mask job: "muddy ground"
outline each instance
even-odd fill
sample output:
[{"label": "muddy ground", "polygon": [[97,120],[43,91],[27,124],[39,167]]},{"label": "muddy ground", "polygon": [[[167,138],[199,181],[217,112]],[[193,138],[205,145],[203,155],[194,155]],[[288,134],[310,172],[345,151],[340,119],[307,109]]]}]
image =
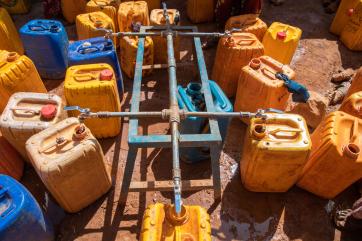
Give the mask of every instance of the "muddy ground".
[{"label": "muddy ground", "polygon": [[[321,199],[296,187],[284,194],[254,193],[245,190],[241,184],[238,165],[241,153],[245,125],[238,120],[232,120],[220,160],[223,195],[221,203],[214,203],[212,189],[197,192],[183,193],[184,204],[200,205],[207,209],[211,216],[212,232],[213,240],[296,240],[313,241],[336,240],[362,240],[335,230],[331,224],[329,214],[333,205],[350,205],[357,196],[357,190],[352,187],[332,201]],[[119,205],[120,193],[128,151],[127,137],[128,133],[128,120],[122,120],[122,131],[119,136],[113,139],[100,140],[110,166],[113,180],[113,188],[95,203],[76,214],[66,214],[55,203],[31,167],[27,167],[23,182],[37,198],[56,227],[58,240],[120,240],[129,241],[138,239],[144,210],[148,204],[156,202],[170,203],[173,194],[163,192],[129,193],[126,206]],[[300,27],[303,31],[303,36],[292,65],[297,75],[296,80],[306,85],[310,90],[314,90],[326,96],[333,86],[330,82],[331,75],[339,70],[350,68],[356,69],[362,65],[362,53],[348,51],[328,29],[334,15],[324,13],[321,3],[315,0],[288,0],[284,5],[277,7],[265,4],[262,19],[269,24],[276,20]],[[171,153],[169,149],[139,149],[132,180],[166,180],[171,178]],[[166,71],[157,71],[151,76],[143,80],[141,110],[160,110],[168,106],[168,88]],[[210,161],[194,165],[181,164],[183,179],[209,178],[211,174]],[[151,133],[167,133],[169,124],[153,119],[140,122],[139,131],[144,134]],[[18,27],[31,19],[42,17],[41,4],[37,1],[29,14],[14,17]],[[178,69],[179,83],[185,83],[195,79],[196,71],[186,67]],[[186,1],[176,0],[169,0],[167,6],[177,8],[182,12],[182,25],[190,25],[185,15]],[[123,100],[122,110],[127,111],[130,107],[132,80],[125,79],[125,94]],[[194,57],[191,51],[191,40],[184,40],[181,45],[182,61],[187,61]],[[45,80],[48,90],[62,95],[62,81]],[[209,73],[211,72],[215,54],[215,48],[204,52]],[[204,24],[198,26],[201,31],[217,31],[215,24]],[[75,25],[66,25],[71,40],[75,40]]]}]

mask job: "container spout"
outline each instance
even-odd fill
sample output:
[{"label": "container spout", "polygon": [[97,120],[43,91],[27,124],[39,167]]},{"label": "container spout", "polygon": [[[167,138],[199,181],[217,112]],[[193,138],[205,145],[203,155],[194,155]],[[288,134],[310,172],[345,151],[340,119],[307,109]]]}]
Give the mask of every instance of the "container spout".
[{"label": "container spout", "polygon": [[353,143],[351,143],[347,144],[347,145],[343,147],[343,153],[348,157],[353,159],[357,159],[358,158],[360,153],[360,149],[359,146]]}]

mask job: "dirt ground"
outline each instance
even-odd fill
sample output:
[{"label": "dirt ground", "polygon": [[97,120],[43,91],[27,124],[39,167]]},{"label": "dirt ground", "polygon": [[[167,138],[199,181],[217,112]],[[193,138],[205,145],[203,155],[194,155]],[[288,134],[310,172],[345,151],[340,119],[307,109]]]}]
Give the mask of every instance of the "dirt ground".
[{"label": "dirt ground", "polygon": [[[293,240],[314,241],[337,240],[361,240],[361,236],[353,237],[335,230],[330,221],[330,212],[334,205],[348,206],[357,198],[357,190],[352,186],[334,200],[321,199],[296,187],[285,193],[278,194],[262,193],[253,193],[244,189],[241,183],[238,164],[240,158],[245,127],[239,120],[233,120],[230,125],[227,137],[220,160],[223,195],[221,203],[214,203],[213,190],[183,193],[184,204],[200,205],[207,209],[211,217],[213,240]],[[127,138],[128,134],[128,119],[122,121],[122,131],[117,138],[100,140],[110,166],[113,180],[113,187],[108,193],[93,204],[76,214],[67,214],[58,207],[31,167],[27,167],[23,182],[36,197],[56,227],[58,240],[120,240],[125,241],[138,240],[143,213],[147,205],[156,202],[171,203],[172,193],[163,192],[129,193],[126,206],[119,205],[120,192],[128,150]],[[350,68],[356,69],[362,65],[362,54],[348,50],[332,35],[327,31],[334,15],[324,13],[321,3],[315,0],[294,1],[288,0],[284,5],[277,7],[271,6],[266,0],[262,17],[268,24],[279,21],[300,27],[303,31],[303,36],[292,65],[297,74],[296,80],[304,84],[310,89],[325,95],[334,87],[330,82],[331,75],[339,70]],[[171,151],[167,149],[139,149],[132,180],[164,180],[171,179]],[[151,76],[143,80],[141,110],[160,110],[168,106],[168,84],[166,71],[157,71]],[[211,174],[210,162],[192,165],[181,164],[183,179],[209,178]],[[140,121],[140,132],[144,134],[155,133],[168,133],[168,124],[153,120]],[[31,19],[42,17],[40,2],[36,2],[30,14],[14,17],[18,27]],[[178,8],[181,12],[182,25],[189,25],[185,12],[187,1],[175,0],[167,0],[169,8]],[[185,83],[195,79],[195,70],[184,67],[177,71],[179,83]],[[125,94],[123,100],[122,110],[127,111],[130,107],[132,80],[125,79]],[[191,50],[191,41],[184,40],[181,45],[182,61],[186,61],[193,57]],[[62,81],[46,80],[45,82],[49,91],[62,95]],[[211,73],[216,49],[211,49],[204,52],[209,74]],[[213,24],[198,25],[200,31],[216,31],[217,27]],[[66,25],[70,40],[75,40],[75,25]]]}]

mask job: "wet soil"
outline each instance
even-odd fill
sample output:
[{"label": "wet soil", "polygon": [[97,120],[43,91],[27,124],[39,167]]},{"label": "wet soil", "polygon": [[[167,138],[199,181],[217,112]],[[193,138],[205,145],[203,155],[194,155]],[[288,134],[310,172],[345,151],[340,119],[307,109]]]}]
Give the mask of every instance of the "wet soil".
[{"label": "wet soil", "polygon": [[[220,159],[220,164],[223,193],[221,202],[214,202],[212,190],[182,193],[184,204],[200,205],[207,209],[211,217],[213,240],[295,240],[314,241],[337,240],[359,240],[357,237],[341,233],[333,228],[329,215],[333,205],[349,205],[357,198],[357,192],[353,186],[333,200],[321,199],[296,187],[285,193],[279,194],[249,192],[242,186],[238,166],[242,149],[243,138],[246,126],[238,120],[233,120],[230,125],[227,137]],[[66,214],[57,205],[31,167],[27,167],[23,182],[36,197],[56,227],[58,240],[120,240],[125,241],[138,240],[144,211],[147,205],[156,202],[170,203],[172,199],[172,192],[121,193],[121,189],[128,152],[128,119],[122,122],[122,131],[117,138],[100,140],[112,173],[113,187],[108,193],[93,204],[78,213]],[[304,84],[309,88],[326,96],[333,86],[330,82],[331,75],[339,70],[350,68],[356,69],[362,65],[362,53],[348,51],[335,37],[327,31],[334,15],[325,14],[320,2],[313,0],[295,1],[289,0],[284,5],[276,7],[266,2],[262,17],[268,24],[278,21],[298,26],[303,30],[303,36],[292,65],[297,75],[296,80]],[[171,149],[139,149],[133,174],[132,180],[167,180],[171,178]],[[153,75],[143,80],[141,110],[160,110],[168,106],[168,84],[166,71],[155,71]],[[181,164],[183,179],[201,179],[210,177],[211,173],[210,161],[192,165]],[[169,132],[168,123],[156,119],[140,120],[139,132],[144,134]],[[15,21],[18,27],[31,19],[42,17],[41,4],[36,2],[30,14],[15,16]],[[179,83],[184,84],[198,78],[197,70],[189,67],[182,67],[177,71]],[[183,25],[189,25],[185,12],[187,1],[169,0],[167,6],[177,8],[181,11],[181,21]],[[126,112],[130,107],[132,80],[125,78],[125,92],[121,109]],[[181,41],[182,61],[188,61],[194,58],[191,40]],[[62,80],[44,80],[49,91],[62,95]],[[209,75],[211,72],[216,49],[211,49],[204,52]],[[217,31],[216,24],[203,24],[198,26],[200,31]],[[75,25],[66,25],[70,40],[76,40]],[[120,198],[127,197],[127,202],[123,206]]]}]

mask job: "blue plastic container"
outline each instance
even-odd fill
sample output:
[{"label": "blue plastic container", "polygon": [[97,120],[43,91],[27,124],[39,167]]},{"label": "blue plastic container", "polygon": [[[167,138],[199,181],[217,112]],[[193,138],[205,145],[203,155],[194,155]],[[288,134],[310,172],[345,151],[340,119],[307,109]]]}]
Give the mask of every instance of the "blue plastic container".
[{"label": "blue plastic container", "polygon": [[[178,94],[177,98],[180,109],[184,109],[190,112],[201,111],[205,111],[206,106],[203,94],[201,90],[201,84],[192,82],[188,84],[187,88],[183,88],[182,86],[178,86]],[[189,117],[185,120],[181,121],[180,130],[180,134],[196,134],[209,133],[208,119],[204,118],[194,117]],[[222,90],[217,84],[216,82],[210,80],[209,83],[214,105],[215,111],[220,112],[233,112],[233,106]],[[196,163],[210,158],[209,150],[207,147],[203,148],[198,147],[194,148],[180,148],[180,154],[181,160],[188,163]],[[222,139],[224,142],[230,120],[229,118],[219,118],[218,123]]]},{"label": "blue plastic container", "polygon": [[19,32],[25,49],[25,53],[34,63],[41,77],[47,79],[59,79],[64,78],[66,70],[68,66],[68,46],[69,44],[67,34],[65,29],[61,22],[53,20],[45,20],[38,19],[30,21],[20,28]]},{"label": "blue plastic container", "polygon": [[113,44],[112,40],[101,37],[97,37],[84,40],[76,41],[69,45],[69,51],[68,56],[69,66],[87,64],[107,63],[111,66],[115,72],[117,80],[117,84],[119,92],[120,98],[123,96],[123,79],[116,51]]},{"label": "blue plastic container", "polygon": [[0,240],[5,241],[25,240],[28,241],[49,241],[54,239],[53,229],[48,223],[45,218],[40,207],[34,198],[26,188],[14,179],[8,176],[0,174]]}]

